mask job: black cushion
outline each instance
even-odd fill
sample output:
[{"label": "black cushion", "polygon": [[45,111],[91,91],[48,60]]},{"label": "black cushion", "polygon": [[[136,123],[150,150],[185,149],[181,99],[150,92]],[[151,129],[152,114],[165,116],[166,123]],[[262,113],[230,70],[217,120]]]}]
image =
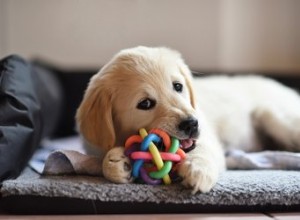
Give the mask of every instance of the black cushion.
[{"label": "black cushion", "polygon": [[12,55],[1,60],[0,63],[0,181],[18,176],[27,163],[43,137],[51,134],[54,130],[59,119],[59,115],[61,111],[62,103],[61,86],[54,74],[37,66],[35,66],[16,55]]}]

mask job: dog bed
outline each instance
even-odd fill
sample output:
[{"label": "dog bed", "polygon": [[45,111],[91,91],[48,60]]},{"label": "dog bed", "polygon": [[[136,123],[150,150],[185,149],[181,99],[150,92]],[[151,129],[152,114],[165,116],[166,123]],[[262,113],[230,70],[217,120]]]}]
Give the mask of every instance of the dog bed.
[{"label": "dog bed", "polygon": [[190,190],[185,188],[179,184],[154,186],[139,184],[113,184],[100,177],[82,176],[42,176],[27,167],[24,171],[17,179],[4,181],[1,190],[3,207],[7,211],[15,213],[38,214],[77,214],[132,213],[191,213],[214,212],[239,212],[296,211],[300,209],[300,172],[294,171],[265,170],[239,171],[227,171],[221,175],[220,180],[210,193],[199,193],[192,195]]},{"label": "dog bed", "polygon": [[[75,155],[80,155],[83,151],[79,136],[77,136],[52,140],[46,140],[42,142],[43,146],[35,153],[28,166],[17,179],[4,181],[1,190],[3,203],[6,210],[14,213],[43,214],[51,213],[60,214],[76,214],[115,213],[181,213],[255,211],[283,211],[300,210],[300,171],[275,170],[279,165],[284,168],[292,168],[296,169],[299,164],[299,154],[284,152],[272,152],[250,153],[232,152],[226,156],[233,168],[253,169],[251,170],[229,170],[222,174],[218,183],[210,193],[198,193],[193,195],[191,190],[185,188],[179,184],[155,186],[140,184],[113,184],[103,178],[89,172],[90,162],[81,164],[77,173],[78,166],[73,166],[78,160],[83,161],[78,157],[68,157],[68,153],[79,152]],[[72,175],[41,175],[46,162],[54,164],[48,172],[68,173]],[[278,157],[287,162],[278,164],[276,160],[270,160]],[[266,163],[271,170],[253,170],[254,169],[266,169]],[[86,170],[86,175],[82,175],[82,170]],[[249,160],[253,163],[244,163]]]}]

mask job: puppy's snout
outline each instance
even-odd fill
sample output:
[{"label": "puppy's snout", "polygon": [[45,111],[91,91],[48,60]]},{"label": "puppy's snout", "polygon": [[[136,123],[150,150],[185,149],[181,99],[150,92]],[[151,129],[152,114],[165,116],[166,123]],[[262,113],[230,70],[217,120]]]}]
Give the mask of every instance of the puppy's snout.
[{"label": "puppy's snout", "polygon": [[183,131],[184,133],[190,137],[192,137],[198,134],[198,120],[196,118],[190,117],[180,122],[179,127],[178,125],[179,130]]}]

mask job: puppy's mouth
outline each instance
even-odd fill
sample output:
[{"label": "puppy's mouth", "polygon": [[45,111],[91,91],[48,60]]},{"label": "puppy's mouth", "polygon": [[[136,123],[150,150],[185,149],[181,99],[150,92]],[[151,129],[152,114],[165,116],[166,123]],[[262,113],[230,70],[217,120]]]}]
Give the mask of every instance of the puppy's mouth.
[{"label": "puppy's mouth", "polygon": [[180,148],[184,150],[186,153],[194,149],[196,145],[196,141],[193,139],[182,139],[184,140],[179,140],[180,144]]}]

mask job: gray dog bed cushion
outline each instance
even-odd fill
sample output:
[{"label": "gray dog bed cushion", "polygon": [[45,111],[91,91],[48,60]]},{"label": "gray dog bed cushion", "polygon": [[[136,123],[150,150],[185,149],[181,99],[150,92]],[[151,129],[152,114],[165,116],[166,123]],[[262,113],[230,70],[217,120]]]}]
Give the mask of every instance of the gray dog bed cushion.
[{"label": "gray dog bed cushion", "polygon": [[[31,168],[27,167],[17,179],[4,181],[0,192],[2,196],[2,204],[7,211],[25,214],[84,214],[107,213],[188,213],[215,212],[284,211],[300,210],[300,171],[274,170],[277,166],[270,170],[256,170],[263,167],[273,160],[267,160],[270,152],[264,152],[255,154],[236,152],[232,154],[227,154],[226,159],[231,158],[230,165],[236,158],[239,165],[244,164],[243,168],[248,168],[253,170],[228,170],[222,174],[216,186],[208,193],[199,193],[192,195],[191,191],[178,184],[155,186],[139,184],[113,184],[101,177],[75,174],[71,175],[40,175],[46,159],[50,153],[58,149],[75,149],[79,152],[83,151],[79,136],[49,141],[44,141],[43,146],[34,156],[29,164]],[[277,153],[280,157],[280,161],[290,161],[293,166],[299,164],[298,154],[289,154],[272,152],[272,159],[276,158]],[[244,163],[246,158],[255,163]],[[233,166],[239,169],[241,167]],[[279,166],[285,168],[286,166]]]},{"label": "gray dog bed cushion", "polygon": [[213,212],[286,211],[295,211],[300,210],[300,172],[296,171],[263,170],[241,171],[227,171],[222,174],[217,184],[210,193],[199,193],[192,195],[190,190],[185,188],[179,184],[155,186],[139,184],[113,184],[100,177],[82,176],[42,176],[28,168],[17,179],[4,181],[1,190],[3,207],[8,211],[16,213],[39,214],[85,214],[108,213],[190,213]]}]

